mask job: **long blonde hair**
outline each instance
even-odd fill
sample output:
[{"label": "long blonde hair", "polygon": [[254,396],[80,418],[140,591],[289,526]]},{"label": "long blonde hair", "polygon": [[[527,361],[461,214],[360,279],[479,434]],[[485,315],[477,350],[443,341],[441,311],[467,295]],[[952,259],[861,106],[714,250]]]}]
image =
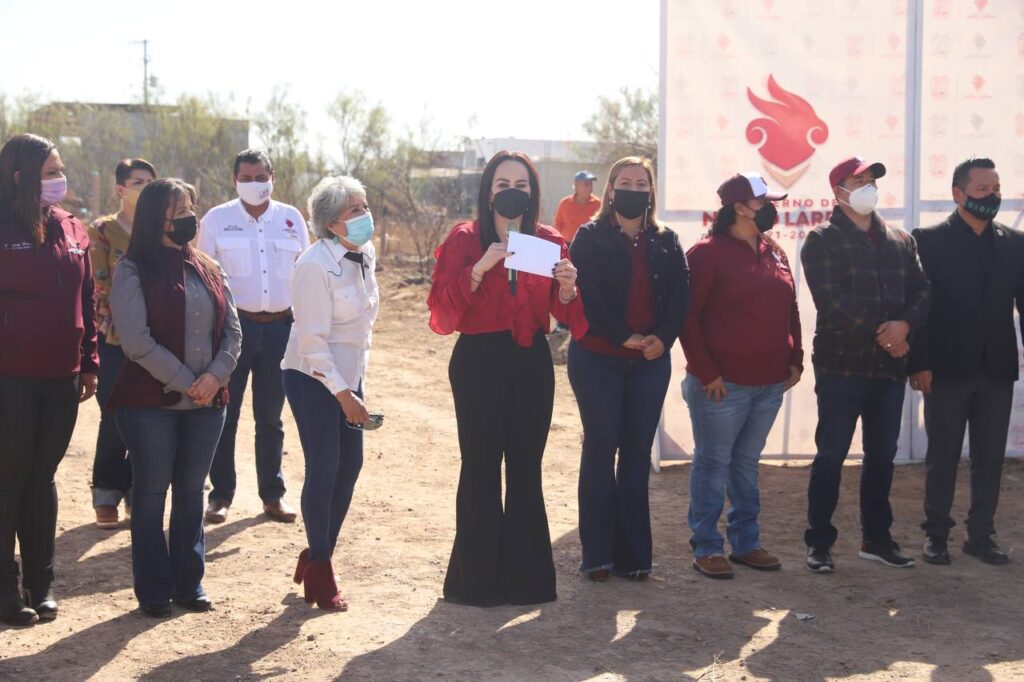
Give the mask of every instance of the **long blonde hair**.
[{"label": "long blonde hair", "polygon": [[649,158],[638,156],[627,156],[615,162],[610,169],[604,191],[601,208],[594,220],[609,222],[614,214],[612,203],[611,194],[615,180],[624,168],[631,166],[640,166],[645,170],[650,186],[650,202],[647,214],[646,224],[653,226],[660,231],[665,227],[656,220],[657,211],[656,202],[657,191],[655,174],[653,165]]}]

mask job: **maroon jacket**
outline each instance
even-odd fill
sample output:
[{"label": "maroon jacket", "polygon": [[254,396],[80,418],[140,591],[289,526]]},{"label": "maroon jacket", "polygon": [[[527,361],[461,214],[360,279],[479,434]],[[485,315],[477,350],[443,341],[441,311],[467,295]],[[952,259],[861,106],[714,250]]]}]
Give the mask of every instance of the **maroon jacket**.
[{"label": "maroon jacket", "polygon": [[56,206],[48,211],[44,243],[38,247],[21,237],[7,216],[0,215],[0,376],[38,378],[67,378],[82,373],[97,373],[98,365],[93,277],[86,229],[76,217]]},{"label": "maroon jacket", "polygon": [[[227,308],[223,281],[219,278],[207,276],[206,271],[198,264],[195,250],[187,246],[181,249],[162,247],[163,269],[158,273],[147,273],[140,267],[147,313],[147,322],[152,338],[183,362],[185,357],[186,320],[185,311],[185,267],[191,267],[200,275],[211,295],[215,308],[215,319],[212,339],[214,355],[218,352],[223,334]],[[177,392],[165,392],[164,385],[140,365],[126,358],[116,378],[107,406],[110,410],[119,407],[169,407],[178,403],[183,395]],[[227,389],[222,386],[214,402],[221,406],[227,404]]]}]

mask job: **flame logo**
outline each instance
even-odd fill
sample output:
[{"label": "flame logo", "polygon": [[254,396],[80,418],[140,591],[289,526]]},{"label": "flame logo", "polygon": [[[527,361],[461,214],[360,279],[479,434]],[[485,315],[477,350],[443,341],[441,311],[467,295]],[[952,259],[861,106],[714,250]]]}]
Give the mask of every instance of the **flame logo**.
[{"label": "flame logo", "polygon": [[767,88],[774,101],[761,99],[748,88],[747,95],[752,105],[767,118],[753,119],[746,128],[746,139],[756,146],[770,175],[785,187],[790,187],[806,170],[810,159],[818,147],[829,139],[828,125],[819,118],[814,109],[807,101],[779,86],[773,76],[769,75]]}]

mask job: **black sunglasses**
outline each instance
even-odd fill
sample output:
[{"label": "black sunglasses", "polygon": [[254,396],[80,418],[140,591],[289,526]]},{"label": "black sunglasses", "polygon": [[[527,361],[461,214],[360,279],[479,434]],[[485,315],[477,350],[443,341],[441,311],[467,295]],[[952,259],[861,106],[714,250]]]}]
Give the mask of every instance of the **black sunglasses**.
[{"label": "black sunglasses", "polygon": [[347,423],[348,427],[355,430],[369,431],[376,430],[382,427],[384,419],[384,415],[381,413],[370,413],[366,422],[362,424],[357,424]]}]

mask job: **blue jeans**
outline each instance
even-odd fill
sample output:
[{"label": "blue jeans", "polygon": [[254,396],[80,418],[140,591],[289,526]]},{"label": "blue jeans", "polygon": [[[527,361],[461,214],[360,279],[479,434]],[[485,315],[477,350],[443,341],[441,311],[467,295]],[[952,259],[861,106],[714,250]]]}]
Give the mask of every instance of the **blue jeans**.
[{"label": "blue jeans", "polygon": [[251,321],[243,317],[240,321],[243,336],[241,352],[228,386],[230,396],[224,428],[210,471],[211,491],[208,498],[231,504],[236,488],[235,445],[240,412],[250,373],[252,374],[252,407],[255,426],[255,457],[259,497],[265,502],[275,502],[285,495],[285,486],[281,468],[284,434],[281,416],[285,399],[280,366],[287,344],[292,322],[291,317],[264,323]]},{"label": "blue jeans", "polygon": [[[217,442],[224,424],[225,408],[201,408],[190,410],[174,410],[163,408],[119,408],[116,412],[117,424],[129,449],[134,477],[131,529],[134,592],[142,607],[164,604],[171,600],[186,601],[203,595],[202,580],[205,568],[205,540],[203,526],[203,488]],[[172,489],[169,538],[165,542],[163,518],[168,486]]]},{"label": "blue jeans", "polygon": [[782,403],[783,383],[760,386],[745,386],[726,382],[727,395],[720,401],[709,400],[699,379],[688,373],[683,383],[683,395],[690,413],[695,446],[690,475],[690,502],[687,521],[692,533],[690,542],[696,558],[724,554],[724,539],[717,527],[727,494],[731,505],[727,518],[727,536],[734,555],[742,556],[761,547],[758,520],[760,509],[758,478],[759,459]]},{"label": "blue jeans", "polygon": [[[285,370],[284,375],[284,388],[296,421],[305,460],[305,479],[302,492],[301,506],[311,558],[315,561],[328,561],[332,556],[340,530],[350,505],[355,485],[363,463],[363,431],[347,427],[344,414],[335,396],[317,379],[296,370]],[[361,390],[355,393],[362,397]]]},{"label": "blue jeans", "polygon": [[96,395],[100,410],[100,418],[93,465],[92,490],[93,506],[117,506],[123,498],[130,505],[128,494],[131,487],[132,476],[130,463],[127,456],[127,449],[118,431],[113,414],[105,407],[114,383],[124,361],[124,355],[120,346],[107,344],[103,335],[98,335],[98,351],[100,362]]},{"label": "blue jeans", "polygon": [[579,509],[579,527],[582,549],[581,571],[613,570],[618,574],[636,576],[650,574],[652,562],[652,547],[648,491],[651,451],[671,375],[671,363],[668,351],[654,361],[599,354],[571,342],[568,353],[568,376],[578,404],[584,433],[578,493]]},{"label": "blue jeans", "polygon": [[808,492],[808,528],[805,533],[805,544],[816,547],[832,547],[839,533],[830,521],[839,499],[842,466],[848,454],[858,419],[861,420],[864,457],[861,471],[860,500],[862,534],[864,542],[890,542],[893,517],[889,498],[901,424],[905,387],[904,383],[887,379],[831,374],[815,369],[818,412],[818,424],[815,436],[817,452],[812,464]]}]

